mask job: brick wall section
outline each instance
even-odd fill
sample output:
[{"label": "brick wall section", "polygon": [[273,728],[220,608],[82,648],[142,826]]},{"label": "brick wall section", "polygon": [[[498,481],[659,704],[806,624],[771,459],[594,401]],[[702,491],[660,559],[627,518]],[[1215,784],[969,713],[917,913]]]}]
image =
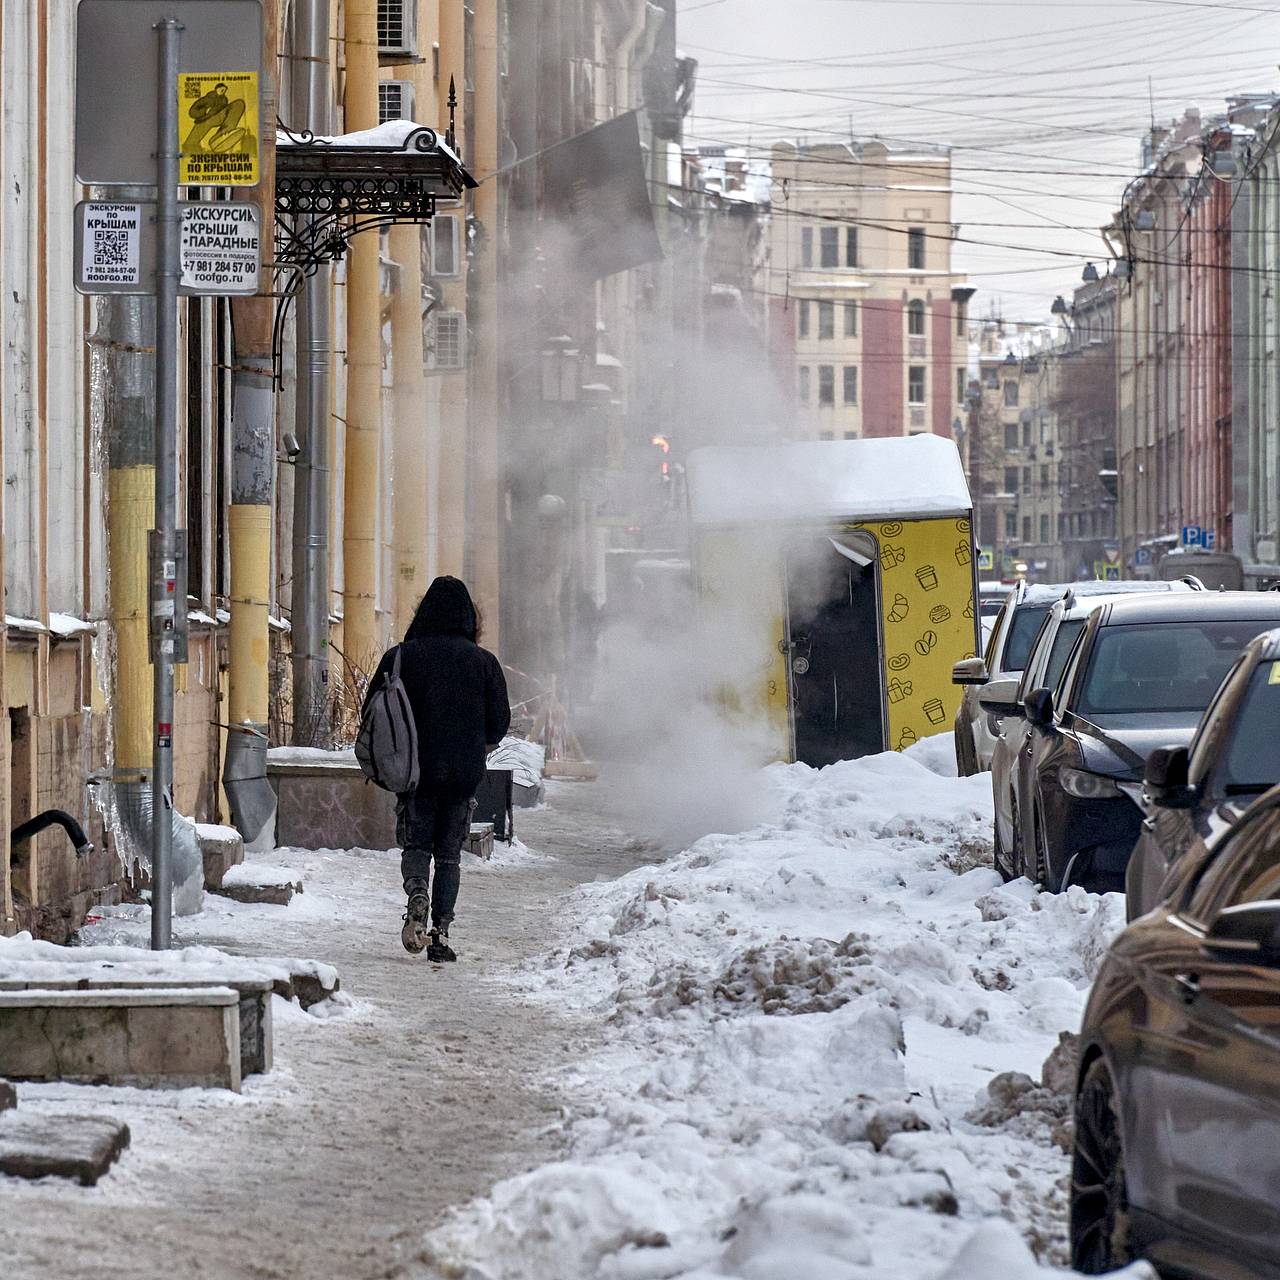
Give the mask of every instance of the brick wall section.
[{"label": "brick wall section", "polygon": [[905,325],[904,307],[899,300],[867,300],[862,304],[863,348],[863,436],[868,437],[900,436],[906,433],[904,409],[906,366],[904,345]]},{"label": "brick wall section", "polygon": [[953,364],[951,347],[954,320],[952,302],[947,298],[933,300],[931,304],[931,341],[932,363],[928,391],[931,407],[931,429],[934,434],[950,438],[953,415],[956,410]]}]

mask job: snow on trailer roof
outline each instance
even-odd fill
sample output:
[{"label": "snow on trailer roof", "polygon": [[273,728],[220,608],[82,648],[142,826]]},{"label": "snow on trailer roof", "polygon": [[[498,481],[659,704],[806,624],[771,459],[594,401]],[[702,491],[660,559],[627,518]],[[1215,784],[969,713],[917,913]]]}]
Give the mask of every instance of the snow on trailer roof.
[{"label": "snow on trailer roof", "polygon": [[868,519],[919,516],[967,515],[973,507],[956,444],[937,435],[842,441],[809,441],[770,446],[715,446],[695,449],[686,460],[691,521],[700,525],[842,519]]}]

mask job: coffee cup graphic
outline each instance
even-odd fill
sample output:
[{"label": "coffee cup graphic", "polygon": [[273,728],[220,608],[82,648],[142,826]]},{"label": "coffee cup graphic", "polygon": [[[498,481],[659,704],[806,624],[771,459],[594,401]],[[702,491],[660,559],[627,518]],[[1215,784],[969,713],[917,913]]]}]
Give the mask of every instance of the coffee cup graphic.
[{"label": "coffee cup graphic", "polygon": [[924,703],[922,708],[931,725],[941,725],[945,718],[945,707],[940,699],[934,698]]},{"label": "coffee cup graphic", "polygon": [[936,589],[939,584],[936,568],[932,565],[926,564],[917,569],[915,575],[922,589],[927,592]]}]

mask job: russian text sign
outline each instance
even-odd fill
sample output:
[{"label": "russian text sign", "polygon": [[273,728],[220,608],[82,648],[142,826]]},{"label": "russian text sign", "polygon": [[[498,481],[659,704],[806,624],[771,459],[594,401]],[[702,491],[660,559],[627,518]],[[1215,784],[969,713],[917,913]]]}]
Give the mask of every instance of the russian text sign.
[{"label": "russian text sign", "polygon": [[183,73],[178,76],[178,102],[180,157],[179,182],[184,185],[253,186],[259,182],[259,84],[256,70],[212,73]]},{"label": "russian text sign", "polygon": [[183,292],[196,295],[253,294],[258,290],[260,255],[260,235],[258,209],[244,201],[188,203],[182,206],[181,249],[182,273],[179,286]]},{"label": "russian text sign", "polygon": [[154,259],[144,260],[143,247],[144,234],[153,242],[149,224],[155,205],[141,203],[83,202],[77,205],[77,227],[75,241],[76,287],[82,292],[131,294],[151,291]]}]

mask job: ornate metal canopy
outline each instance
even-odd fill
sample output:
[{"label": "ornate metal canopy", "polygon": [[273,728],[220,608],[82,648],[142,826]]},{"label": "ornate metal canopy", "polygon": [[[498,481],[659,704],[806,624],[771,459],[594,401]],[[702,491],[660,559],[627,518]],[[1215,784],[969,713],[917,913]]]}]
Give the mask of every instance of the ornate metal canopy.
[{"label": "ornate metal canopy", "polygon": [[344,257],[355,234],[404,222],[425,223],[434,215],[438,199],[455,199],[476,184],[451,148],[429,127],[416,128],[397,146],[354,144],[281,129],[276,154],[276,265],[304,275],[313,273],[321,263]]}]

